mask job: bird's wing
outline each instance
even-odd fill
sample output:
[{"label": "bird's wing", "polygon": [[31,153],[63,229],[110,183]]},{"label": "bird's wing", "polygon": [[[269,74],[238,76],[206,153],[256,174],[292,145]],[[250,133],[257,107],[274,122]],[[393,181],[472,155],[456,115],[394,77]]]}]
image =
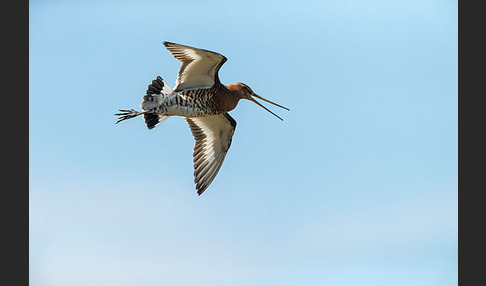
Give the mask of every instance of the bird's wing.
[{"label": "bird's wing", "polygon": [[193,158],[194,166],[194,180],[198,195],[201,195],[211,183],[217,174],[221,166],[230,146],[236,125],[236,121],[227,113],[224,114],[204,117],[197,117],[185,118],[195,139]]},{"label": "bird's wing", "polygon": [[169,42],[164,42],[164,46],[171,52],[176,59],[182,62],[182,65],[179,71],[174,91],[177,92],[190,89],[209,88],[217,84],[221,84],[218,75],[218,71],[227,59],[221,54],[202,49],[199,49],[187,46]]}]

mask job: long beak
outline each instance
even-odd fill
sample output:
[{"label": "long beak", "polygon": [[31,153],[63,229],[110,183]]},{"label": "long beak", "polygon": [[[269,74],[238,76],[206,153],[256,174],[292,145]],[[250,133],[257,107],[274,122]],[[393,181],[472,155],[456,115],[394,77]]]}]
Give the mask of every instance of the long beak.
[{"label": "long beak", "polygon": [[[254,93],[252,93],[252,97],[253,96],[260,99],[270,103],[284,109],[289,110],[290,110],[289,108],[285,107],[273,102],[262,97]],[[273,112],[261,104],[253,98],[251,97],[249,97],[249,99],[257,104],[261,107],[263,108],[278,118],[283,121],[283,119],[279,116],[277,115]]]}]

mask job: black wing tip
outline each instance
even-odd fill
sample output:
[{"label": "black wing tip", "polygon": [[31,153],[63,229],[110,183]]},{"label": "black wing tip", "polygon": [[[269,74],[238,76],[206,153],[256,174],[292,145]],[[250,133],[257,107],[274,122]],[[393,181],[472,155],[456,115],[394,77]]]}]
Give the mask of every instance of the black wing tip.
[{"label": "black wing tip", "polygon": [[169,46],[178,45],[175,43],[167,41],[163,41],[163,45],[166,47],[171,47]]},{"label": "black wing tip", "polygon": [[196,186],[197,194],[199,196],[203,194],[208,188],[211,185],[212,181],[211,179],[208,183],[208,181],[203,181],[199,180],[198,182],[195,182]]},{"label": "black wing tip", "polygon": [[197,189],[197,195],[200,196],[204,193],[207,188],[207,187],[208,186]]}]

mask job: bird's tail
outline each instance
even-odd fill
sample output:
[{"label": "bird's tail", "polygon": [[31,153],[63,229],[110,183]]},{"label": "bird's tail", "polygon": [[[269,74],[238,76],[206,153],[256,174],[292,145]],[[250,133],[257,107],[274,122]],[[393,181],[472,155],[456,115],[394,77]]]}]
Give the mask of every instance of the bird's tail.
[{"label": "bird's tail", "polygon": [[167,119],[169,116],[164,115],[154,112],[156,108],[163,104],[169,94],[172,94],[173,90],[159,75],[157,78],[153,80],[151,84],[149,84],[140,106],[144,111],[137,111],[133,109],[127,110],[120,110],[120,113],[117,113],[114,115],[119,116],[117,123],[132,118],[142,115],[146,124],[148,129],[152,129]]},{"label": "bird's tail", "polygon": [[[167,96],[173,92],[172,88],[158,75],[157,78],[152,81],[152,83],[148,85],[145,96],[143,96],[143,102],[139,105],[144,111],[148,111],[153,109],[161,105],[166,100]],[[152,129],[158,125],[166,120],[169,116],[162,115],[155,113],[144,112],[143,117],[148,129]]]},{"label": "bird's tail", "polygon": [[167,116],[151,113],[144,113],[143,117],[148,129],[150,130],[152,129],[170,117],[168,116]]}]

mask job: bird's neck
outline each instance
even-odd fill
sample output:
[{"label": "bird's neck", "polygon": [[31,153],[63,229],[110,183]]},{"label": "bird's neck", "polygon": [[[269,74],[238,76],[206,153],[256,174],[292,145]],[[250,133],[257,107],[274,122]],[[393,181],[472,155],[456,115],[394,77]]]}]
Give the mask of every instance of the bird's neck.
[{"label": "bird's neck", "polygon": [[241,90],[238,86],[237,84],[231,84],[226,86],[225,85],[226,89],[224,93],[224,97],[221,103],[222,110],[229,111],[233,110],[237,105],[239,101],[242,97],[241,94]]}]

